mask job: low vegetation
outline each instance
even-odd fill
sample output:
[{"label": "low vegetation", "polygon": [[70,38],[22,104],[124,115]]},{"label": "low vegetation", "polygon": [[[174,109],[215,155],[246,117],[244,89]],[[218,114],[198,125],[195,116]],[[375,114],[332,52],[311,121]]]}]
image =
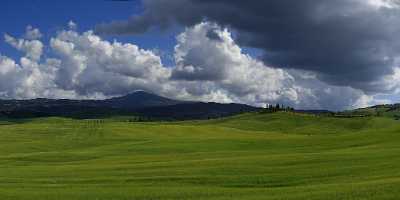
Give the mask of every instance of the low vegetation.
[{"label": "low vegetation", "polygon": [[370,107],[347,111],[339,113],[337,114],[347,116],[351,115],[356,116],[371,116],[386,117],[390,117],[394,118],[399,121],[400,117],[400,104],[388,104],[384,105],[378,105]]},{"label": "low vegetation", "polygon": [[400,191],[400,123],[392,118],[378,116],[347,118],[325,117],[287,112],[251,113],[216,120],[177,122],[135,122],[126,118],[119,118],[95,120],[77,120],[61,118],[40,118],[29,120],[18,120],[8,121],[4,118],[0,124],[0,200],[79,200],[186,199],[303,199],[307,200],[346,199],[381,199],[398,199]]}]

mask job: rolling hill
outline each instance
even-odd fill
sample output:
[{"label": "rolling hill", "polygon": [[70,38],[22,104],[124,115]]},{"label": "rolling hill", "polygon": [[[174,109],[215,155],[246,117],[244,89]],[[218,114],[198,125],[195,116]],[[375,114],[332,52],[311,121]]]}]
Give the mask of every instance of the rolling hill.
[{"label": "rolling hill", "polygon": [[182,122],[126,122],[117,118],[89,120],[81,120],[61,118],[41,118],[25,120],[5,121],[0,122],[0,199],[9,200],[31,200],[35,199],[48,200],[87,200],[91,199],[104,200],[153,199],[161,200],[174,199],[197,200],[205,199],[216,200],[246,199],[287,200],[376,200],[395,200],[400,196],[400,147],[400,125],[398,121],[385,117],[340,118],[283,112],[275,113],[248,113],[220,119]]},{"label": "rolling hill", "polygon": [[345,115],[349,115],[372,116],[379,116],[395,118],[396,119],[400,119],[400,104],[386,104],[382,105],[377,105],[369,107],[352,110],[341,112],[339,114]]},{"label": "rolling hill", "polygon": [[257,111],[259,108],[241,104],[225,104],[198,102],[180,101],[170,99],[142,91],[138,91],[124,96],[103,100],[80,100],[58,99],[43,99],[21,100],[0,100],[0,116],[12,118],[46,117],[56,116],[61,117],[84,118],[101,118],[115,116],[136,116],[148,119],[161,120],[178,120],[205,119],[230,116],[244,112]]}]

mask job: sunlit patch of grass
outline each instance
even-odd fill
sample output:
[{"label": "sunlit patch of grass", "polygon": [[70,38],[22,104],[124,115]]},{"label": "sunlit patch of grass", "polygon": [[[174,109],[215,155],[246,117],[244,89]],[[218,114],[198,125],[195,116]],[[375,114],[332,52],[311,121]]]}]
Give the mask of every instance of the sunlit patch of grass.
[{"label": "sunlit patch of grass", "polygon": [[18,121],[1,121],[0,126],[0,199],[21,200],[39,199],[43,200],[72,199],[126,200],[135,199],[319,199],[397,199],[400,195],[400,123],[390,118],[369,117],[361,118],[335,118],[287,113],[261,114],[251,113],[218,120],[162,123],[153,122],[149,123],[130,122],[120,118],[96,120],[76,120],[60,118],[48,118]]}]

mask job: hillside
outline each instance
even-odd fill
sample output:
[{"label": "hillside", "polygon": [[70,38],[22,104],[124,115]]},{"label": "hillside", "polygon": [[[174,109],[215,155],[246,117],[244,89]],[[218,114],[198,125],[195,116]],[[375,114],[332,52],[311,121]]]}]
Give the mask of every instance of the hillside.
[{"label": "hillside", "polygon": [[398,119],[400,119],[400,104],[386,104],[384,105],[376,105],[371,107],[361,108],[353,110],[341,112],[341,114],[348,115],[354,115],[373,116],[379,116],[390,117]]},{"label": "hillside", "polygon": [[81,119],[90,118],[106,118],[116,116],[136,116],[148,120],[180,120],[203,119],[231,116],[239,113],[256,111],[260,108],[239,104],[227,104],[196,102],[181,101],[170,99],[142,91],[138,91],[127,95],[103,100],[80,100],[58,99],[43,99],[21,100],[0,100],[0,117],[17,118],[52,117],[68,117]]},{"label": "hillside", "polygon": [[253,113],[206,121],[133,123],[117,118],[102,120],[77,120],[61,118],[43,118],[27,120],[1,121],[0,126],[0,199],[11,200],[29,200],[33,199],[52,200],[79,200],[96,199],[100,200],[155,199],[187,199],[191,200],[208,199],[224,200],[231,199],[247,199],[324,200],[328,199],[375,200],[397,199],[400,195],[398,188],[400,188],[400,147],[400,125],[398,121],[384,117],[343,118],[321,117],[313,115],[279,112],[270,114]]}]

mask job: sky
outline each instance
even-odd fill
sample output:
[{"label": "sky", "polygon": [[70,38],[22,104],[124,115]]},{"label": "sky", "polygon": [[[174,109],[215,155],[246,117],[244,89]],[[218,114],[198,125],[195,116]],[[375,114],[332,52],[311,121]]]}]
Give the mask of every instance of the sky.
[{"label": "sky", "polygon": [[320,109],[341,110],[380,104],[400,102],[400,70],[399,66],[400,42],[398,34],[400,30],[400,2],[396,0],[305,0],[299,1],[285,0],[251,1],[229,0],[134,0],[128,1],[106,0],[66,1],[34,0],[4,0],[0,4],[0,99],[60,98],[87,99],[101,99],[128,94],[134,91],[143,90],[174,99],[208,101],[227,103],[233,102],[261,106],[279,103],[301,109]]}]

